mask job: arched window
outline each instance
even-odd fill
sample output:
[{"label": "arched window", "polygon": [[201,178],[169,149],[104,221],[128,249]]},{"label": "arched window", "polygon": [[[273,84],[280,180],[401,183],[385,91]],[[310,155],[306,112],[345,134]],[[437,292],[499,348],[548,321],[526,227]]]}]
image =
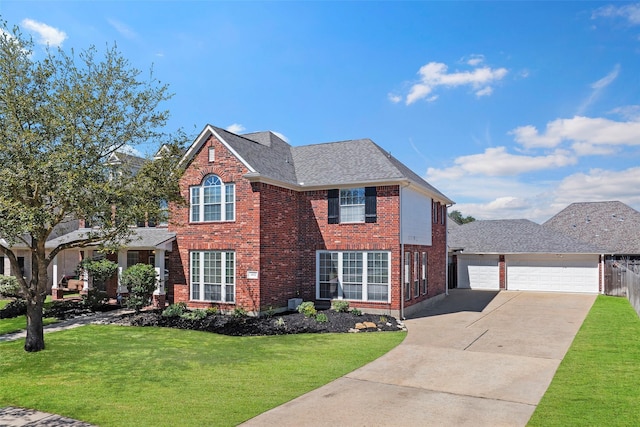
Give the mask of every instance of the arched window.
[{"label": "arched window", "polygon": [[191,222],[202,222],[231,221],[235,221],[235,185],[232,183],[225,184],[217,175],[209,175],[204,178],[201,185],[190,188],[190,218]]}]

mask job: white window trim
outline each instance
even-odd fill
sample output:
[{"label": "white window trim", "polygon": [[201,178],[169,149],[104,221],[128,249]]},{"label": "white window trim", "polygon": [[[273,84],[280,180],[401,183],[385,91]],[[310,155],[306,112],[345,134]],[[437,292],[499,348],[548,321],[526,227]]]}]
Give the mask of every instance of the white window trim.
[{"label": "white window trim", "polygon": [[[320,298],[320,253],[338,253],[338,271],[337,271],[339,283],[343,283],[343,253],[362,253],[363,272],[362,285],[362,299],[344,299],[343,294],[342,286],[338,286],[338,295],[336,299],[352,301],[360,301],[378,303],[390,303],[392,290],[391,284],[392,280],[391,272],[392,260],[392,255],[390,251],[338,251],[322,250],[316,252],[316,299],[321,300],[330,300],[330,298]],[[368,276],[367,272],[368,266],[368,253],[386,253],[388,257],[387,276],[388,280],[387,287],[388,285],[387,300],[368,300]]]},{"label": "white window trim", "polygon": [[[220,208],[221,212],[220,216],[221,220],[211,220],[205,221],[204,218],[205,205],[204,200],[204,183],[210,175],[206,175],[199,186],[191,186],[189,189],[189,221],[192,223],[206,223],[229,222],[234,222],[236,218],[236,202],[235,183],[226,183],[216,175],[221,182],[220,187],[221,194],[220,197]],[[233,219],[227,219],[227,214],[226,210],[227,204],[226,197],[228,188],[233,188],[233,204],[232,202],[233,209]],[[198,189],[198,196],[199,200],[198,207],[198,212],[199,220],[194,220],[192,207],[193,205],[193,189]]]},{"label": "white window trim", "polygon": [[[236,253],[232,251],[200,250],[195,250],[190,252],[189,263],[189,300],[194,301],[210,302],[230,304],[235,304],[236,302],[237,277],[236,273],[237,269],[237,260]],[[204,284],[201,279],[204,277],[204,253],[220,253],[221,257],[222,283],[220,283],[221,287],[221,300],[209,300],[204,298]],[[191,270],[193,263],[193,257],[197,255],[199,258],[199,266],[198,277],[200,278],[199,289],[199,298],[194,299],[192,290],[193,284],[193,273]],[[233,280],[232,284],[226,282],[226,268],[227,254],[232,252],[234,256]],[[226,285],[233,285],[233,301],[226,301]]]}]

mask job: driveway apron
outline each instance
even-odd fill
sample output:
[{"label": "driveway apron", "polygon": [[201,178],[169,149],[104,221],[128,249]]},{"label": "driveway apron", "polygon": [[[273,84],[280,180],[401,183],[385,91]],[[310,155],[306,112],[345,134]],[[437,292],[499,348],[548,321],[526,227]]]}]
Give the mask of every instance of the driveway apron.
[{"label": "driveway apron", "polygon": [[547,388],[597,296],[588,294],[546,293],[532,292],[452,290],[445,299],[406,322],[409,332],[403,343],[379,359],[324,386],[249,420],[244,426],[294,426],[303,425],[326,426],[344,425],[355,426],[401,426],[410,425],[433,426],[525,426]]}]

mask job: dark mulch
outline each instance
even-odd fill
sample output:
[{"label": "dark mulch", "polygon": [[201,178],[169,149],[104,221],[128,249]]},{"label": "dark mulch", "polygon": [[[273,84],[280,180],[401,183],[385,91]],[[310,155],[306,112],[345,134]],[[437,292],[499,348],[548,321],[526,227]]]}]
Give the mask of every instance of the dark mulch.
[{"label": "dark mulch", "polygon": [[[327,318],[327,322],[320,322],[314,318],[307,318],[303,314],[295,312],[289,312],[276,315],[272,317],[235,317],[230,315],[210,314],[205,319],[192,320],[179,317],[163,317],[160,311],[148,311],[137,314],[124,315],[110,320],[111,324],[138,326],[147,326],[168,327],[210,332],[227,335],[238,336],[275,335],[307,333],[325,333],[393,331],[403,330],[404,326],[391,316],[367,314],[358,315],[350,313],[340,313],[330,310],[320,310],[317,314],[324,313]],[[355,329],[357,324],[363,324],[367,321],[376,326],[359,329]]]}]

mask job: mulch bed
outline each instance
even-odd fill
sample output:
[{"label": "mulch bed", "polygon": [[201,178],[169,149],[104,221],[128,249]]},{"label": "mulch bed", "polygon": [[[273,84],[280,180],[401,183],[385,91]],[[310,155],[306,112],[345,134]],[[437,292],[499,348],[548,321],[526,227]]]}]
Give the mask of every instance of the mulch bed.
[{"label": "mulch bed", "polygon": [[320,322],[314,318],[309,318],[298,312],[289,312],[275,315],[271,317],[235,317],[230,315],[212,314],[203,319],[193,320],[176,317],[163,317],[160,311],[153,310],[135,314],[127,314],[108,320],[110,324],[133,326],[144,326],[167,327],[209,332],[227,335],[238,336],[279,335],[305,333],[332,333],[393,331],[404,330],[404,325],[391,316],[384,315],[341,313],[330,310],[319,310],[317,314],[324,313],[327,318],[327,322]]}]

